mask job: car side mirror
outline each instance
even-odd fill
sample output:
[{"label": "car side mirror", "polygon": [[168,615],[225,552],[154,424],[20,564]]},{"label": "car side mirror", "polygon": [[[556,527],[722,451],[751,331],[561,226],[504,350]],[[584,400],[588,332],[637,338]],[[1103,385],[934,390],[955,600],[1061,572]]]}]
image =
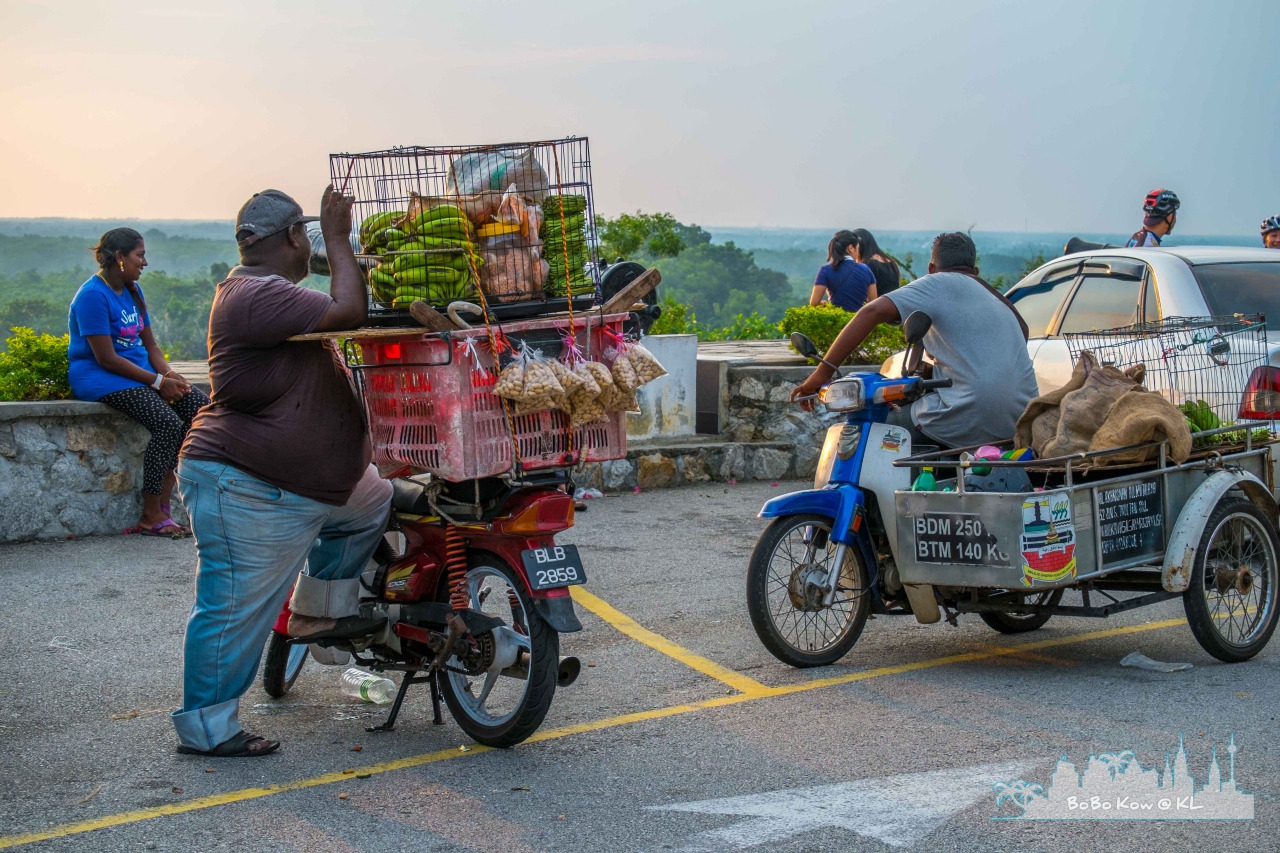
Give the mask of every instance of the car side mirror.
[{"label": "car side mirror", "polygon": [[814,342],[801,332],[793,332],[790,336],[790,343],[799,354],[807,358],[816,359],[821,358]]},{"label": "car side mirror", "polygon": [[903,325],[904,336],[909,346],[921,342],[932,326],[932,320],[929,315],[921,311],[915,311],[909,315]]}]

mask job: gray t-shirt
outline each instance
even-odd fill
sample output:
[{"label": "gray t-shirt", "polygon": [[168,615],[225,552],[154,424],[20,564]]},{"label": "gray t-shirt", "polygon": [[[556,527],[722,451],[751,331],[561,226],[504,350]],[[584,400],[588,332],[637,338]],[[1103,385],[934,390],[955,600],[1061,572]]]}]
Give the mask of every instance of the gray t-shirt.
[{"label": "gray t-shirt", "polygon": [[951,446],[965,446],[1013,438],[1015,425],[1030,400],[1038,395],[1038,386],[1020,327],[1011,310],[972,277],[954,272],[928,274],[887,295],[904,321],[913,311],[925,311],[934,321],[923,342],[926,352],[936,363],[934,379],[951,378],[954,386],[927,393],[912,405],[912,419],[928,435]]}]

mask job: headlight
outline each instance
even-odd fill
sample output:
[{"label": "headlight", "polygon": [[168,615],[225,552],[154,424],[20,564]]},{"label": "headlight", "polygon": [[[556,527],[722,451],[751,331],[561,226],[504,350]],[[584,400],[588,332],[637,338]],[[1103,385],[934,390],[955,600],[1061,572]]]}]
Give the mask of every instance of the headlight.
[{"label": "headlight", "polygon": [[842,412],[859,410],[865,406],[865,400],[862,379],[854,377],[850,377],[833,381],[819,391],[819,401],[826,406],[828,410]]}]

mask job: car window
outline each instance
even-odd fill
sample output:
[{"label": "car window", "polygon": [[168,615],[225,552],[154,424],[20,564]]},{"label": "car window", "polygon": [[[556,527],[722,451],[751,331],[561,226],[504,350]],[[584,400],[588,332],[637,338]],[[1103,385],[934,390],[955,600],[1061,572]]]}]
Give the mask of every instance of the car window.
[{"label": "car window", "polygon": [[1116,328],[1131,325],[1138,322],[1138,303],[1142,281],[1106,276],[1082,276],[1079,286],[1066,313],[1060,329],[1061,333],[1083,332]]},{"label": "car window", "polygon": [[1149,279],[1146,284],[1144,298],[1144,322],[1150,323],[1158,321],[1160,317],[1156,295],[1156,289],[1155,282]]},{"label": "car window", "polygon": [[1069,291],[1075,276],[1068,276],[1033,285],[1021,286],[1009,293],[1007,298],[1013,302],[1026,323],[1031,338],[1044,337],[1060,304]]},{"label": "car window", "polygon": [[1191,268],[1199,283],[1209,309],[1215,315],[1249,314],[1262,313],[1268,317],[1280,319],[1280,263],[1264,262],[1260,263],[1236,263],[1196,265]]}]

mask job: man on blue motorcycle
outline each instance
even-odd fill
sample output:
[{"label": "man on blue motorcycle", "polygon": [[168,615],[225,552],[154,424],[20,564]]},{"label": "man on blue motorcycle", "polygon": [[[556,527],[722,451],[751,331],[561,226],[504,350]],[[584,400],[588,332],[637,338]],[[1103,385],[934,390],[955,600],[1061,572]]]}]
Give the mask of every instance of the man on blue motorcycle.
[{"label": "man on blue motorcycle", "polygon": [[813,395],[834,376],[836,369],[880,323],[898,324],[915,310],[927,313],[934,323],[922,342],[934,364],[933,379],[952,379],[951,387],[928,391],[909,408],[892,413],[890,422],[913,430],[913,444],[934,444],[946,447],[964,447],[1009,439],[1028,402],[1038,394],[1037,380],[1026,348],[1027,327],[1013,305],[978,276],[975,244],[965,232],[941,233],[933,243],[929,274],[862,307],[843,329],[812,374],[791,395],[807,412],[813,409]]}]

